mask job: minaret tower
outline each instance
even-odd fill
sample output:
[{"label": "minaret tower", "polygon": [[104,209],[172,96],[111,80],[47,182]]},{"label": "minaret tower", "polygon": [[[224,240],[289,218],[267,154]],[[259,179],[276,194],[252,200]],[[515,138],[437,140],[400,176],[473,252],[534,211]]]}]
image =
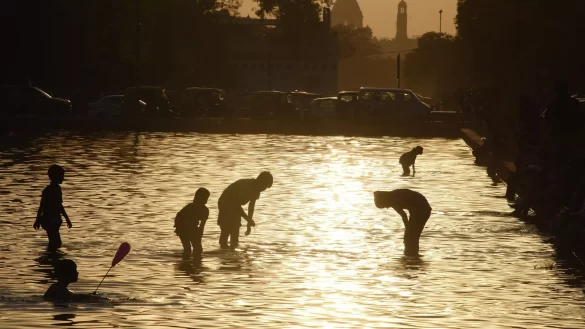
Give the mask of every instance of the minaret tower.
[{"label": "minaret tower", "polygon": [[396,40],[404,40],[408,39],[407,28],[407,5],[405,1],[401,0],[399,4],[398,4],[397,27]]}]

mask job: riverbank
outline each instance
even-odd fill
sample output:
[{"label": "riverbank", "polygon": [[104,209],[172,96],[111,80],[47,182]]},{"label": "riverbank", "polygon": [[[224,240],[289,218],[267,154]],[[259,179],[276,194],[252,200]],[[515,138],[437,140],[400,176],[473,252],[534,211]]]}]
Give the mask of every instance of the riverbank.
[{"label": "riverbank", "polygon": [[[554,237],[551,241],[554,245],[558,252],[572,255],[577,257],[577,264],[581,269],[585,270],[585,265],[582,260],[585,258],[585,247],[582,242],[585,238],[585,230],[582,225],[580,226],[561,224],[558,223],[559,220],[554,218],[545,218],[537,215],[535,216],[526,216],[521,219],[527,222],[536,225],[541,232]],[[476,130],[469,128],[461,128],[461,135],[462,138],[472,150],[479,151],[483,144],[482,136]],[[516,168],[513,162],[509,160],[503,160],[496,163],[495,170],[498,176],[503,182],[507,183],[511,175],[516,172]],[[491,154],[487,154],[483,160],[487,162],[491,161]]]},{"label": "riverbank", "polygon": [[439,121],[432,121],[425,123],[393,122],[374,124],[365,124],[350,122],[329,121],[325,122],[314,121],[272,120],[252,120],[244,118],[233,119],[195,118],[191,119],[179,118],[160,118],[110,121],[105,120],[101,121],[76,118],[54,119],[56,118],[38,119],[3,120],[0,129],[5,132],[16,131],[37,131],[59,129],[75,131],[129,131],[152,132],[192,132],[214,134],[266,134],[324,136],[361,136],[365,137],[386,136],[413,137],[435,137],[458,138],[460,124],[454,116],[449,119],[444,118]]}]

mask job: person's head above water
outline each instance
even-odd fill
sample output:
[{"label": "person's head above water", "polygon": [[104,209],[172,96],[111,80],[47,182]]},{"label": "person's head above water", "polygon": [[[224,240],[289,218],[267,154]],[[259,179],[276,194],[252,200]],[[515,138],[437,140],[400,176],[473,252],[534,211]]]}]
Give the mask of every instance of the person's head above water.
[{"label": "person's head above water", "polygon": [[48,171],[48,175],[52,183],[60,184],[62,183],[64,179],[65,171],[61,166],[54,164],[49,167]]},{"label": "person's head above water", "polygon": [[77,282],[78,278],[78,274],[77,267],[76,263],[72,260],[68,259],[63,259],[58,262],[55,266],[55,275],[59,283],[68,284],[73,282]]},{"label": "person's head above water", "polygon": [[384,196],[389,192],[383,191],[375,191],[374,194],[374,199],[376,207],[381,209],[382,208],[387,208],[391,207],[389,200]]},{"label": "person's head above water", "polygon": [[414,148],[413,149],[412,151],[419,155],[423,154],[423,147],[419,146],[418,146]]},{"label": "person's head above water", "polygon": [[260,173],[258,177],[256,179],[259,183],[262,191],[266,190],[267,188],[271,188],[273,184],[273,177],[271,173],[267,171],[265,171]]},{"label": "person's head above water", "polygon": [[193,202],[204,204],[206,204],[210,195],[210,191],[205,188],[199,188],[195,193]]}]

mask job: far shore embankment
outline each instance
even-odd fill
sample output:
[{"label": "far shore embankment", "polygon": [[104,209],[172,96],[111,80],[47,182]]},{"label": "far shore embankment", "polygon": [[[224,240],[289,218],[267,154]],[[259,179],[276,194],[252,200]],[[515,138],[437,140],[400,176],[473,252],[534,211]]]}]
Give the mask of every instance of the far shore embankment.
[{"label": "far shore embankment", "polygon": [[252,120],[245,118],[232,119],[212,118],[162,118],[119,120],[91,120],[74,118],[58,119],[54,118],[40,119],[33,119],[5,120],[0,124],[0,128],[5,132],[16,131],[33,132],[37,131],[58,130],[83,131],[131,131],[154,132],[188,132],[218,134],[272,134],[295,135],[336,136],[356,136],[360,137],[395,136],[431,138],[432,137],[459,138],[460,132],[460,122],[453,117],[447,120],[443,114],[442,121],[432,121],[423,123],[398,121],[390,122],[374,122],[364,123],[332,121],[304,120]]}]

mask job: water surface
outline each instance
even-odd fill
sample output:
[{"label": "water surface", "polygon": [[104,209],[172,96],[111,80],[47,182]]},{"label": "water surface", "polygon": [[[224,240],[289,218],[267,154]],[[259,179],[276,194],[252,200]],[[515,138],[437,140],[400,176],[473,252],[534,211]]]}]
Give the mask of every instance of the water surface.
[{"label": "water surface", "polygon": [[[8,136],[0,148],[0,218],[4,235],[0,242],[0,328],[37,328],[52,325],[74,325],[79,328],[513,328],[585,328],[585,298],[573,275],[555,265],[554,250],[534,228],[507,215],[510,211],[503,198],[504,186],[494,186],[481,167],[475,167],[469,150],[462,140],[423,139],[278,136],[266,135],[214,135],[159,133],[109,133],[84,134],[64,133],[32,137]],[[45,251],[45,232],[32,229],[42,189],[47,184],[46,169],[55,162],[67,169],[63,190],[65,205],[75,227],[62,229],[63,246],[60,257],[76,260],[81,280],[69,287],[76,292],[92,292],[104,275],[119,244],[126,240],[134,247],[128,257],[113,269],[100,289],[107,302],[58,305],[40,300],[52,279],[52,263]],[[271,170],[275,180],[273,187],[262,194],[254,215],[257,226],[249,237],[242,237],[240,250],[219,251],[216,201],[224,187],[238,178],[253,178],[262,170]],[[421,259],[403,258],[403,229],[400,217],[392,210],[381,210],[374,207],[372,191],[411,188],[426,194],[434,211],[421,238]],[[197,187],[210,189],[210,217],[204,237],[204,257],[201,262],[182,261],[180,240],[173,233],[173,216],[191,199]],[[425,146],[425,153],[419,157],[416,177],[400,177],[399,155],[417,145]]]}]

